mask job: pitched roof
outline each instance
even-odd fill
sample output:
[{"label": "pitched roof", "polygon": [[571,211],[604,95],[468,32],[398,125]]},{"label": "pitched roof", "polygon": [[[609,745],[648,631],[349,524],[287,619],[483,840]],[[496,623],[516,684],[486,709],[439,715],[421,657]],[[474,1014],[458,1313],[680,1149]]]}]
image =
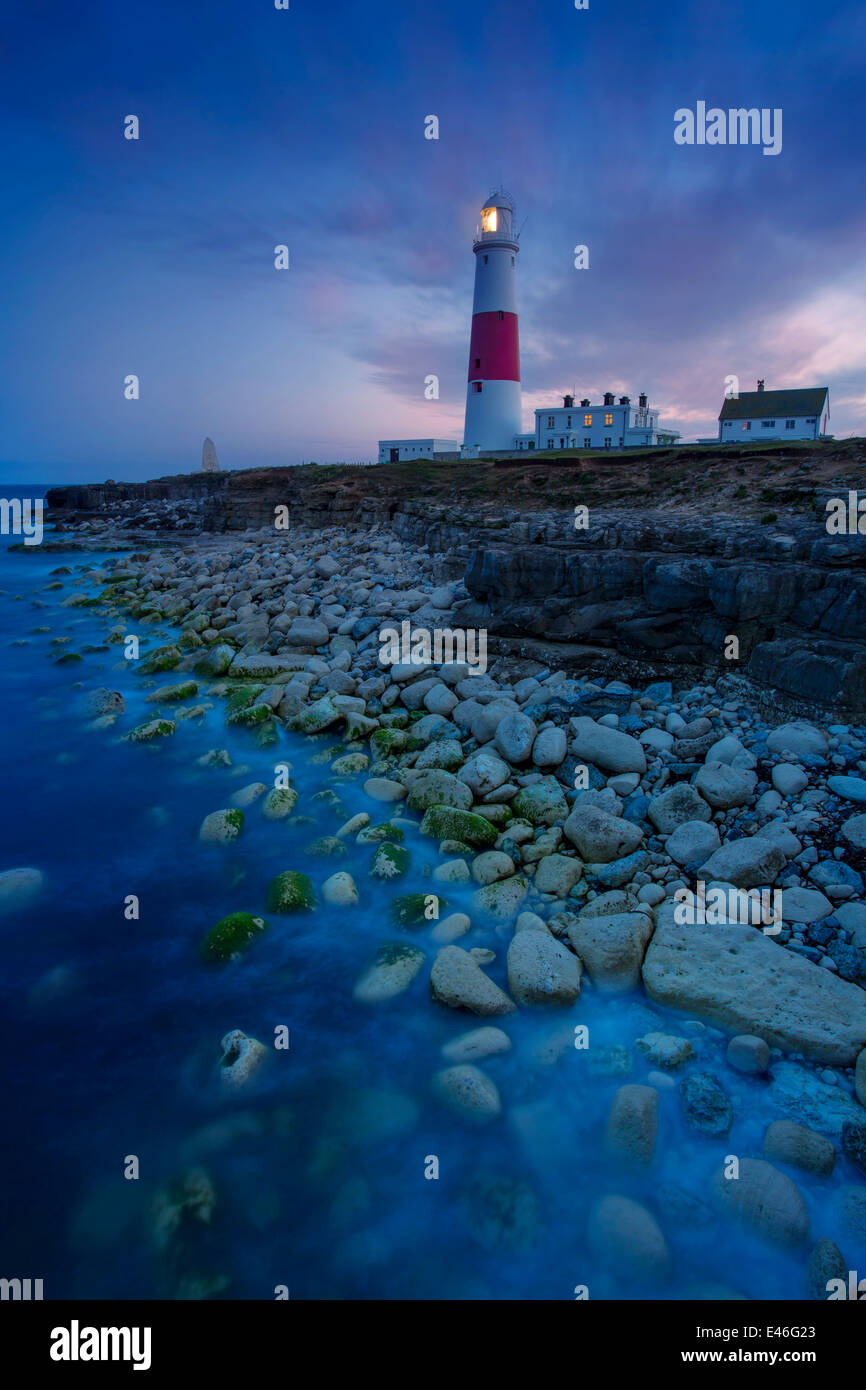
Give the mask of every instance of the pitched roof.
[{"label": "pitched roof", "polygon": [[828,387],[802,389],[746,392],[740,393],[738,398],[725,398],[719,417],[720,421],[731,419],[759,419],[779,417],[817,416],[821,414],[829,391]]}]

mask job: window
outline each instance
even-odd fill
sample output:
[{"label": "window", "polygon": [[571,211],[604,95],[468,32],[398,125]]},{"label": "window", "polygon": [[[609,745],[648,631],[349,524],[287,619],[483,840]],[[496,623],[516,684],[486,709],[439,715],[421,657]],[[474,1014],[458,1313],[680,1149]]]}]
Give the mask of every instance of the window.
[{"label": "window", "polygon": [[474,363],[476,369],[480,368],[481,364],[481,359],[479,358],[475,358]]},{"label": "window", "polygon": [[591,448],[591,440],[589,437],[585,437],[583,443],[583,448]]},{"label": "window", "polygon": [[592,418],[591,414],[586,414],[584,418],[584,423],[585,427],[590,427],[592,423]]},{"label": "window", "polygon": [[515,264],[515,257],[513,254],[511,257],[511,262],[513,268]]},{"label": "window", "polygon": [[785,426],[787,430],[793,430],[796,425],[796,421],[793,419],[787,419]]},{"label": "window", "polygon": [[535,446],[535,442],[534,441],[530,441],[527,446],[529,450],[534,450]]},{"label": "window", "polygon": [[555,417],[552,415],[548,415],[547,422],[548,428],[553,428],[555,424]]},{"label": "window", "polygon": [[604,445],[605,449],[610,449],[612,442],[611,437],[606,437],[604,441]]},{"label": "window", "polygon": [[504,311],[500,310],[498,312],[498,320],[501,321],[504,319]]},{"label": "window", "polygon": [[482,389],[482,382],[473,382],[472,387],[473,393],[481,393]]},{"label": "window", "polygon": [[567,418],[567,428],[571,428],[572,422],[572,418],[570,414]]},{"label": "window", "polygon": [[548,439],[547,443],[547,447],[548,449],[552,449],[554,447],[554,443],[553,439]]},{"label": "window", "polygon": [[751,431],[751,421],[744,421],[741,427],[743,431]]},{"label": "window", "polygon": [[766,420],[762,421],[762,429],[770,429],[775,428],[777,422],[773,419],[774,420]]},{"label": "window", "polygon": [[560,448],[564,448],[565,446],[565,441],[564,437],[560,437]]},{"label": "window", "polygon": [[807,418],[806,423],[812,425],[816,424],[817,417]]},{"label": "window", "polygon": [[485,264],[489,263],[488,262],[488,256],[486,253],[483,258]]},{"label": "window", "polygon": [[604,422],[606,426],[612,425],[613,421],[612,414],[606,414]]}]

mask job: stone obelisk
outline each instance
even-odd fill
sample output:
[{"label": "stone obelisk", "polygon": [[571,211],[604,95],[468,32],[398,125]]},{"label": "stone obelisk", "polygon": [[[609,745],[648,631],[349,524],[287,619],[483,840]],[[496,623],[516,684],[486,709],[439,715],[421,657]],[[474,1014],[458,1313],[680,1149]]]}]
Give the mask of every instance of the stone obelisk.
[{"label": "stone obelisk", "polygon": [[220,471],[220,467],[213,441],[207,436],[203,442],[202,455],[202,471],[207,472],[211,472]]}]

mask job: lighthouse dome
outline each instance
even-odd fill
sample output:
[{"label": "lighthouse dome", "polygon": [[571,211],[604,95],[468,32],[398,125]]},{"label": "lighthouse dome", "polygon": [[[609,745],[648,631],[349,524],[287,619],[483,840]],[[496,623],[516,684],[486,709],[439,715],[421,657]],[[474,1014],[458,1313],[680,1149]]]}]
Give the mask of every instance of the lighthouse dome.
[{"label": "lighthouse dome", "polygon": [[493,191],[484,204],[484,208],[495,207],[502,210],[507,210],[512,213],[514,212],[514,202],[511,196],[502,188]]}]

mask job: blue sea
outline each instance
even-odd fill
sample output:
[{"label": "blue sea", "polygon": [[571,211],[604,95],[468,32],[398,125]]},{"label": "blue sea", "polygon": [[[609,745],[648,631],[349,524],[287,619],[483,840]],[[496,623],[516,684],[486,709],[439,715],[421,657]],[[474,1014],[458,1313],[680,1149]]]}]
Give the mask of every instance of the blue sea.
[{"label": "blue sea", "polygon": [[[777,1252],[712,1213],[710,1179],[729,1154],[757,1156],[767,1121],[788,1116],[772,1103],[767,1083],[723,1072],[737,1117],[729,1137],[714,1139],[686,1129],[676,1090],[662,1092],[658,1157],[647,1174],[620,1173],[603,1149],[605,1118],[617,1087],[649,1072],[633,1041],[653,1028],[682,1032],[682,1023],[637,996],[600,997],[588,989],[569,1013],[523,1011],[505,1020],[513,1051],[482,1063],[503,1096],[503,1117],[477,1129],[442,1109],[429,1090],[444,1043],[482,1022],[431,1003],[427,969],[396,1000],[369,1007],[353,1001],[352,987],[382,942],[406,940],[386,915],[395,892],[431,890],[422,868],[436,863],[436,845],[409,831],[412,869],[398,889],[367,877],[374,848],[351,844],[344,858],[315,858],[306,847],[358,809],[373,812],[358,777],[335,785],[346,812],[317,809],[312,796],[335,782],[327,764],[310,760],[336,740],[332,732],[310,740],[280,729],[278,747],[260,751],[251,733],[226,726],[219,697],[202,720],[180,721],[175,736],[142,746],[122,737],[156,711],[145,697],[173,675],[145,678],[106,637],[113,620],[94,608],[62,607],[69,596],[100,593],[103,583],[81,580],[110,555],[10,550],[5,536],[0,554],[0,746],[4,786],[0,870],[32,865],[45,875],[44,891],[31,905],[0,918],[4,1076],[2,1276],[43,1278],[45,1298],[176,1298],[271,1299],[282,1285],[293,1299],[572,1299],[583,1284],[593,1298],[685,1298],[721,1287],[752,1298],[803,1298],[804,1256]],[[612,1276],[587,1243],[587,1211],[606,1192],[632,1196],[656,1214],[671,1246],[674,1272],[669,1284]],[[302,812],[318,825],[269,822],[251,805],[240,840],[228,848],[199,842],[201,820],[249,782],[274,783],[274,765],[289,761]],[[266,912],[267,885],[284,869],[303,869],[317,887],[337,869],[349,870],[359,887],[361,906],[279,917]],[[220,968],[203,964],[198,948],[211,925],[235,909],[263,915],[270,926],[241,959]],[[219,1075],[222,1036],[237,1027],[269,1047],[268,1061],[249,1085],[229,1094]],[[792,1172],[809,1206],[814,1236],[831,1236],[856,1259],[836,1220],[834,1197],[842,1177],[823,1180]],[[121,692],[127,709],[112,728],[93,729],[85,696],[99,686]],[[590,1065],[594,1048],[626,1044],[636,1057],[631,1077],[600,1075]],[[490,977],[504,985],[507,936],[476,926],[460,944],[494,949]],[[588,1024],[593,1047],[583,1052],[567,1038],[555,1063],[537,1059],[543,1043]],[[171,639],[172,628],[129,621],[149,650]],[[724,1038],[702,1034],[703,1062],[721,1075]],[[199,767],[196,760],[215,747],[229,752],[231,767]],[[445,887],[450,910],[465,909],[468,887]],[[433,960],[436,947],[424,929],[410,936]],[[271,1046],[281,1024],[290,1030],[288,1051]],[[137,921],[124,913],[130,894],[140,901]],[[209,702],[206,679],[192,703]]]}]

